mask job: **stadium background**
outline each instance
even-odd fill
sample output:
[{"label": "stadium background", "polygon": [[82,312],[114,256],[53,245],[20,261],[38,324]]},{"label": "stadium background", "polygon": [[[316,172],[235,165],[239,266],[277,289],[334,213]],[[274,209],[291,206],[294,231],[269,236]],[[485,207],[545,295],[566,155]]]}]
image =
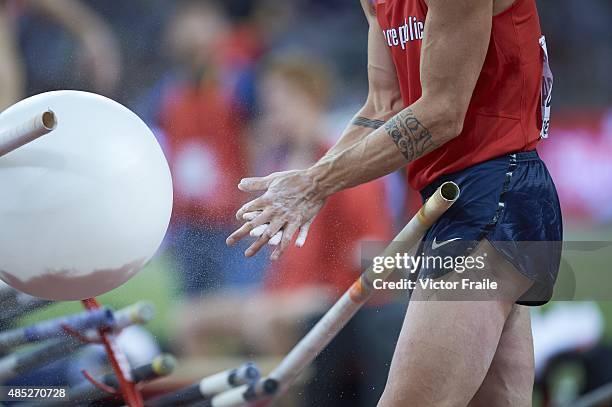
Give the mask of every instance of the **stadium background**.
[{"label": "stadium background", "polygon": [[[161,347],[194,360],[181,374],[195,378],[232,358],[275,359],[322,309],[299,308],[277,324],[267,321],[266,328],[281,326],[286,339],[255,346],[251,342],[283,334],[219,328],[218,318],[249,318],[234,311],[222,297],[233,298],[235,308],[274,307],[259,298],[285,292],[268,286],[339,289],[345,281],[306,281],[309,277],[295,272],[293,280],[284,283],[263,255],[248,263],[241,259],[241,251],[224,248],[224,238],[233,226],[234,208],[246,198],[232,189],[239,177],[306,163],[336,137],[367,95],[366,58],[367,25],[356,0],[297,0],[281,2],[263,0],[189,1],[140,0],[125,1],[81,0],[95,24],[72,26],[61,20],[62,9],[50,12],[27,1],[4,1],[0,5],[8,47],[1,48],[0,64],[15,92],[0,89],[0,110],[18,98],[53,89],[77,89],[94,91],[116,99],[137,112],[153,129],[169,157],[178,189],[171,231],[160,255],[131,282],[100,299],[116,308],[144,298],[154,302],[159,315],[148,327]],[[542,29],[547,38],[555,80],[550,141],[542,142],[539,149],[556,181],[563,207],[567,240],[608,241],[612,238],[612,110],[612,3],[606,0],[538,0]],[[594,368],[571,361],[550,372],[544,368],[554,355],[565,352],[594,352],[596,359],[611,361],[612,303],[598,297],[598,301],[551,303],[533,319],[540,336],[539,373],[552,386],[554,397],[562,401],[596,384],[612,380],[612,363]],[[344,200],[358,199],[363,204],[354,214],[340,201],[334,215],[372,223],[372,227],[349,234],[354,244],[367,236],[382,239],[402,224],[418,198],[414,192],[404,188],[401,175],[395,174],[376,187]],[[317,117],[312,129],[292,133],[274,116],[285,112],[280,104],[294,102],[287,94],[300,91],[308,99],[293,123]],[[341,262],[328,252],[312,250],[290,261],[287,267],[316,269],[318,273],[335,273]],[[63,302],[27,318],[24,323],[76,311],[80,305]],[[300,290],[304,298],[279,304],[294,306],[318,300],[321,291]],[[587,263],[573,269],[577,276],[595,266],[600,273],[609,273],[609,263],[600,266]],[[202,349],[193,341],[206,340],[209,331],[217,340]],[[191,313],[210,314],[210,319],[202,322]],[[364,389],[352,384],[350,398]],[[300,146],[315,151],[300,156]],[[383,222],[376,213],[392,214]],[[305,77],[300,66],[314,75]],[[536,395],[536,403],[543,398],[540,390]],[[322,296],[322,304],[334,296]]]}]

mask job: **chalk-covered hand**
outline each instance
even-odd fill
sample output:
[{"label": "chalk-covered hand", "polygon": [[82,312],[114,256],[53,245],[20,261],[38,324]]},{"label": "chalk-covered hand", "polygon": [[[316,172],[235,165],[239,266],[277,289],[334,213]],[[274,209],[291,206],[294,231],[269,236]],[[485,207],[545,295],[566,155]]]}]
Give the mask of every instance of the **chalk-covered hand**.
[{"label": "chalk-covered hand", "polygon": [[[276,260],[288,247],[297,231],[301,230],[296,245],[303,245],[309,226],[324,204],[325,198],[318,190],[315,180],[305,169],[273,173],[265,177],[245,178],[239,183],[239,189],[248,192],[264,192],[261,196],[245,204],[236,214],[237,219],[246,222],[229,237],[226,244],[232,245],[251,233],[254,229],[259,228],[252,234],[259,237],[245,252],[245,256],[249,257],[255,254],[276,235],[281,232],[280,242],[271,255],[271,259]],[[260,226],[268,224],[264,229]]]}]

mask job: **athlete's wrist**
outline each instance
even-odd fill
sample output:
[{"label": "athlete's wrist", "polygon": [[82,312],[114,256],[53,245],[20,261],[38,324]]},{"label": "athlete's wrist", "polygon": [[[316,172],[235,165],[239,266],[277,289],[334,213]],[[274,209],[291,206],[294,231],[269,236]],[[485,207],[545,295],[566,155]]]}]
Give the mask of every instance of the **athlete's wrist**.
[{"label": "athlete's wrist", "polygon": [[317,197],[324,199],[344,188],[341,183],[333,180],[333,169],[335,168],[334,164],[336,157],[332,155],[324,157],[315,164],[306,170],[308,177],[312,180],[313,190]]}]

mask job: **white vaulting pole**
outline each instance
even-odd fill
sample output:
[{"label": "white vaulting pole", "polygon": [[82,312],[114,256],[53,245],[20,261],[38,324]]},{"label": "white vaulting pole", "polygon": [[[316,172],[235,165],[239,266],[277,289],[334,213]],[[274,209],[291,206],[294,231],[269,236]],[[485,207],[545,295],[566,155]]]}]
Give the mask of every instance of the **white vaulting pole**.
[{"label": "white vaulting pole", "polygon": [[0,157],[5,155],[14,150],[40,137],[47,134],[55,129],[57,125],[57,119],[55,114],[52,110],[48,110],[33,117],[25,122],[8,129],[0,131]]},{"label": "white vaulting pole", "polygon": [[[292,384],[299,375],[316,357],[340,331],[353,316],[372,295],[374,291],[373,284],[374,279],[386,279],[393,272],[395,268],[386,268],[381,272],[375,273],[371,267],[362,273],[360,277],[349,289],[299,342],[270,374],[256,385],[244,386],[222,393],[214,397],[210,403],[210,407],[237,407],[272,397],[276,398],[283,394]],[[420,242],[425,233],[458,198],[460,191],[458,186],[452,182],[446,182],[440,186],[396,237],[392,243],[383,251],[382,256],[394,256],[398,253],[407,251]]]}]

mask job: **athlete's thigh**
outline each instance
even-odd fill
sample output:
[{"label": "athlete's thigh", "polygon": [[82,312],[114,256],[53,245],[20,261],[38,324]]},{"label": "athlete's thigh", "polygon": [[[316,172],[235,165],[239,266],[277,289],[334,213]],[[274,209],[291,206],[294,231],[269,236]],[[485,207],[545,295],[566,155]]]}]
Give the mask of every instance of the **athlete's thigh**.
[{"label": "athlete's thigh", "polygon": [[490,406],[503,407],[526,407],[532,405],[532,396],[534,376],[533,344],[529,311],[527,307],[519,305],[515,305],[506,322],[495,354],[484,381],[470,404],[470,407],[486,407]]},{"label": "athlete's thigh", "polygon": [[509,307],[500,302],[461,301],[417,301],[410,304],[392,362],[389,376],[385,390],[378,406],[416,406],[423,407],[466,406],[483,381],[494,355]]},{"label": "athlete's thigh", "polygon": [[[418,285],[412,296],[390,369],[390,373],[380,406],[416,406],[423,407],[466,406],[482,384],[496,351],[507,318],[513,308],[514,302],[532,285],[531,281],[521,275],[485,240],[474,252],[474,257],[487,252],[487,270],[479,272],[508,276],[503,285],[506,291],[500,300],[462,300],[445,300],[447,293],[423,289]],[[462,277],[448,275],[444,278],[451,280]],[[468,298],[460,296],[455,298]]]}]

